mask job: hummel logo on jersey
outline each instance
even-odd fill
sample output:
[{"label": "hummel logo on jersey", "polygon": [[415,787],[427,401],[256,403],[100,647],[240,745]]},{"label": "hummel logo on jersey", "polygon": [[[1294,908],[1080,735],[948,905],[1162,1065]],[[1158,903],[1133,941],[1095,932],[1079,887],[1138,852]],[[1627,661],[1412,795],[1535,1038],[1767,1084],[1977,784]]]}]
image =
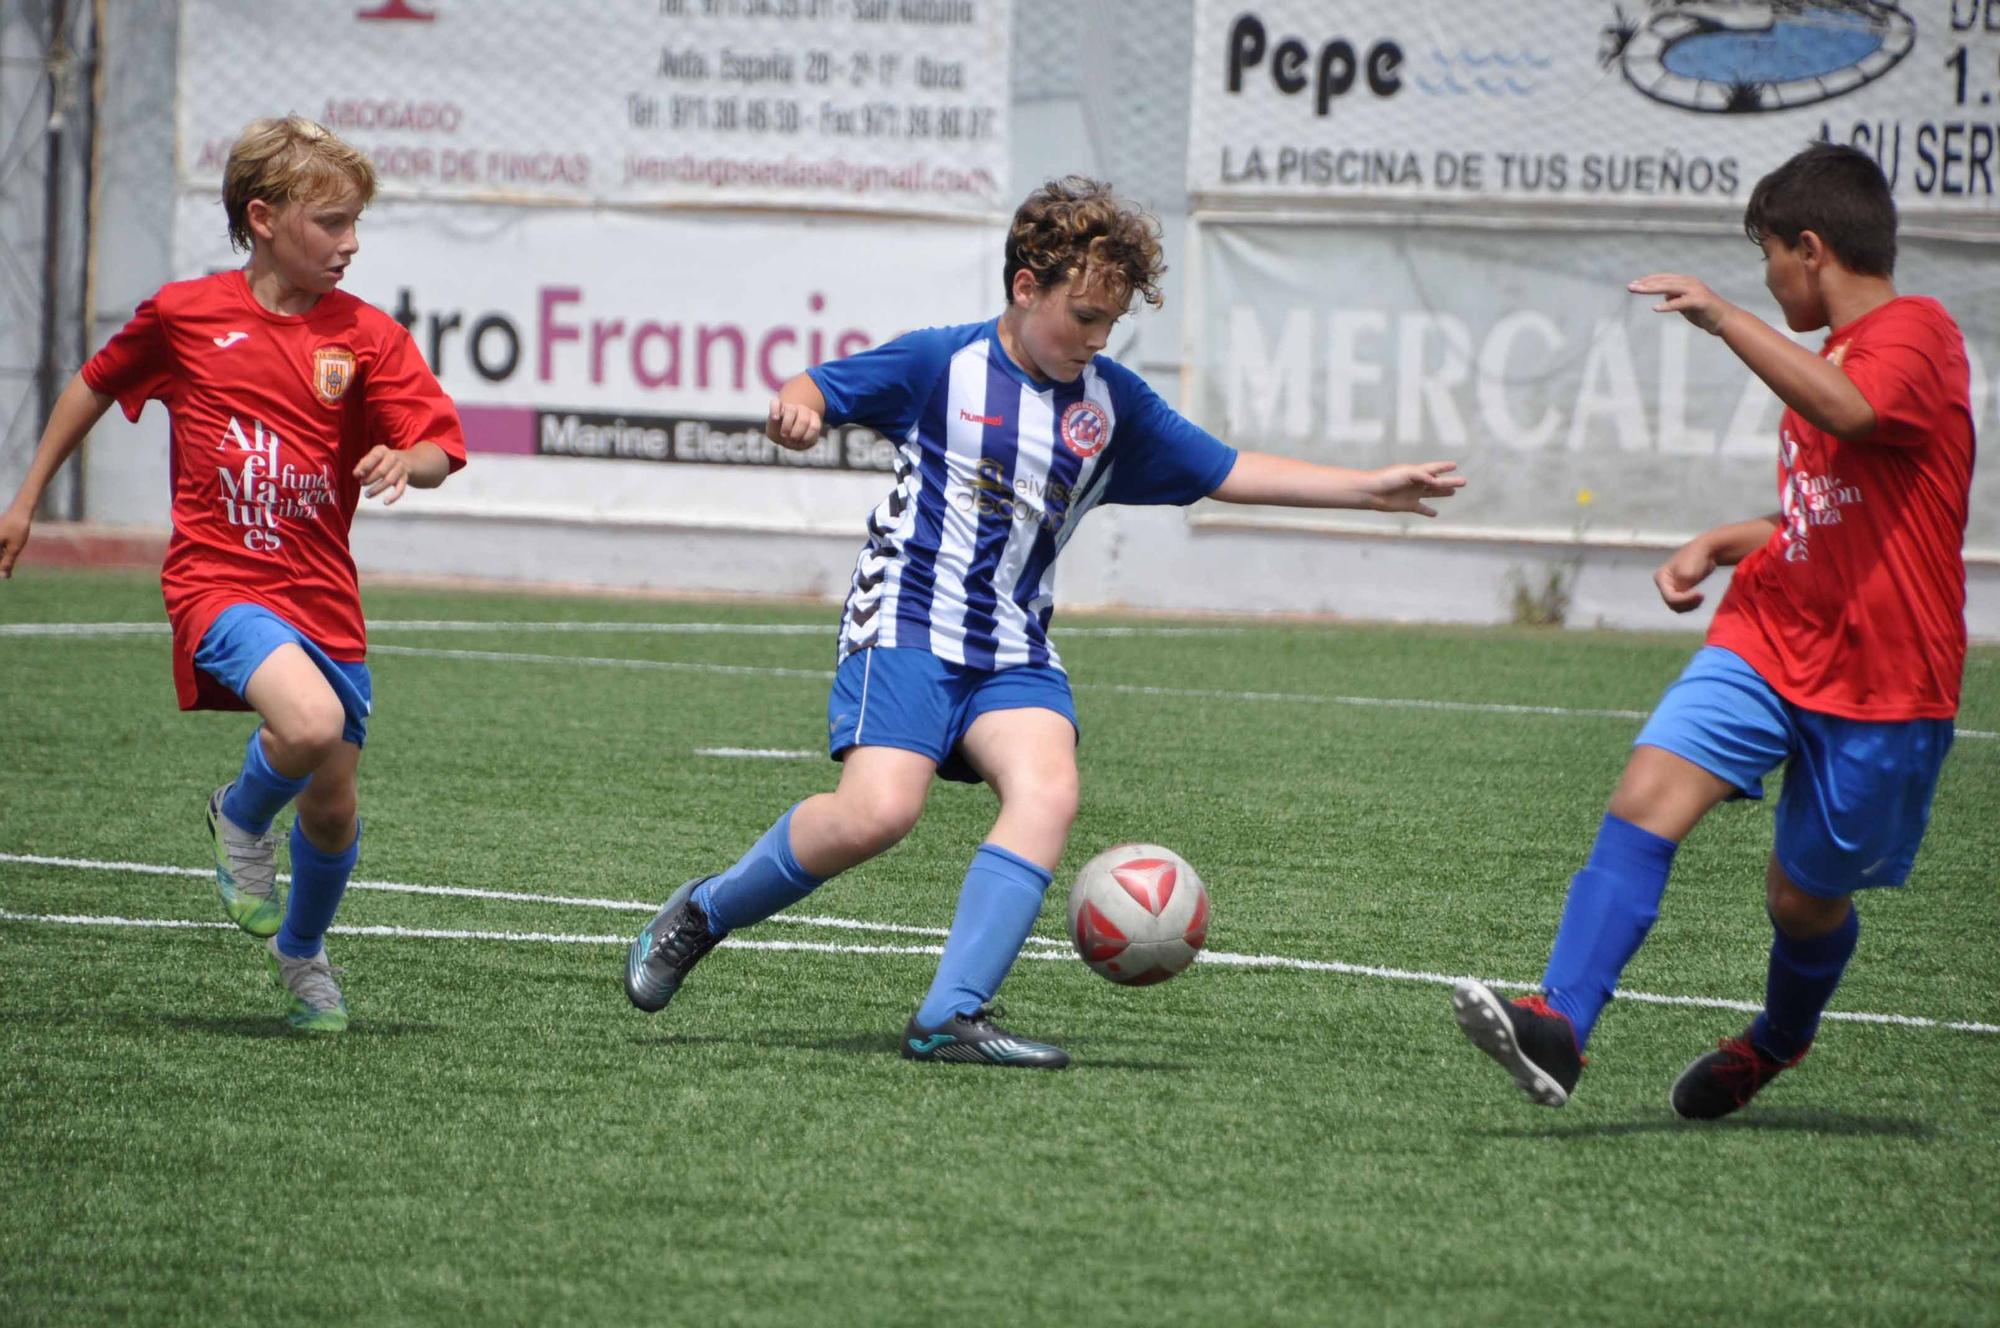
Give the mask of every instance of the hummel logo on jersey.
[{"label": "hummel logo on jersey", "polygon": [[213,338],[214,344],[220,348],[226,349],[240,342],[248,339],[249,334],[245,332],[232,330],[223,336]]},{"label": "hummel logo on jersey", "polygon": [[1004,417],[997,415],[977,415],[965,410],[961,409],[959,413],[961,421],[989,427],[1000,427],[1004,425]]}]

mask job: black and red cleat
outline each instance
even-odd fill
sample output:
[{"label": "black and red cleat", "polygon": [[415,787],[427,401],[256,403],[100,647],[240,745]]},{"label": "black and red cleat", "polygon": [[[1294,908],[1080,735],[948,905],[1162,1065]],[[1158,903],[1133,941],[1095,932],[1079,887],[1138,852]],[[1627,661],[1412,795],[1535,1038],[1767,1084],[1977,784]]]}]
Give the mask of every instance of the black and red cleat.
[{"label": "black and red cleat", "polygon": [[1721,1039],[1716,1049],[1701,1056],[1687,1066],[1672,1085],[1669,1101],[1675,1113],[1685,1119],[1704,1120],[1719,1119],[1743,1107],[1770,1081],[1802,1059],[1811,1045],[1790,1060],[1778,1060],[1753,1044],[1746,1035]]},{"label": "black and red cleat", "polygon": [[1523,1093],[1540,1106],[1563,1107],[1576,1087],[1584,1063],[1570,1019],[1550,1008],[1540,994],[1505,1001],[1482,983],[1466,979],[1455,985],[1452,1001],[1457,1024],[1471,1043],[1507,1070]]}]

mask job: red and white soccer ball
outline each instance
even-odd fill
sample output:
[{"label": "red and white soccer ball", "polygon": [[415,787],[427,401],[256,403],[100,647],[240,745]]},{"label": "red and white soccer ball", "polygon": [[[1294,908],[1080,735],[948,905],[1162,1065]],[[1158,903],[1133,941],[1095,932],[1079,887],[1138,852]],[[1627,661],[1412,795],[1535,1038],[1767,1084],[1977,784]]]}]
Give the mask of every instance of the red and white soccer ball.
[{"label": "red and white soccer ball", "polygon": [[1097,855],[1081,869],[1068,895],[1068,926],[1071,939],[1086,964],[1111,981],[1127,985],[1147,985],[1164,981],[1188,968],[1205,942],[1209,912],[1206,888],[1192,867],[1176,853],[1157,844],[1122,844]]}]

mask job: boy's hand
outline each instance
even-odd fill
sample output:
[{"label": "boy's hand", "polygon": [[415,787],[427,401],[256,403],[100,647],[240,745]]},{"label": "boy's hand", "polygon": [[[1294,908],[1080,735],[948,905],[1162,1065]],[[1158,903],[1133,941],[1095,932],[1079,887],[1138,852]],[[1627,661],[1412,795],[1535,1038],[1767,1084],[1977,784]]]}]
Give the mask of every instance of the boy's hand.
[{"label": "boy's hand", "polygon": [[10,579],[13,566],[27,541],[32,520],[32,511],[22,511],[11,507],[0,513],[0,579]]},{"label": "boy's hand", "polygon": [[1713,293],[1699,278],[1679,274],[1662,273],[1643,277],[1628,283],[1628,291],[1639,294],[1664,295],[1666,299],[1652,307],[1657,312],[1679,312],[1697,327],[1712,334],[1718,333],[1724,316],[1734,307]]},{"label": "boy's hand", "polygon": [[775,398],[771,401],[765,434],[769,440],[795,450],[803,450],[817,441],[822,431],[823,423],[821,415],[807,406]]},{"label": "boy's hand", "polygon": [[1655,572],[1654,581],[1665,604],[1676,613],[1683,613],[1693,610],[1703,602],[1705,596],[1695,588],[1713,572],[1718,564],[1706,540],[1698,538],[1682,546]]},{"label": "boy's hand", "polygon": [[405,492],[409,484],[409,458],[405,452],[385,445],[378,445],[369,451],[352,472],[365,485],[364,496],[373,497],[388,490],[387,496],[383,498],[384,506],[392,504]]},{"label": "boy's hand", "polygon": [[1465,477],[1454,473],[1458,463],[1445,461],[1393,465],[1369,473],[1363,487],[1370,496],[1369,510],[1388,512],[1410,512],[1427,517],[1436,517],[1437,511],[1421,500],[1427,498],[1448,498],[1466,483]]}]

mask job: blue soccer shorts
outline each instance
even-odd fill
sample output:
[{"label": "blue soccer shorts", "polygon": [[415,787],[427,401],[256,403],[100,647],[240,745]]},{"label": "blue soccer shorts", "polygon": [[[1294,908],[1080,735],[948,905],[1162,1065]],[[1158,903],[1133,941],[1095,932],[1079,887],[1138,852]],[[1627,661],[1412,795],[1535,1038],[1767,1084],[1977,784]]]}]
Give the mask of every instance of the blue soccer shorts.
[{"label": "blue soccer shorts", "polygon": [[1028,665],[986,670],[950,663],[923,649],[876,647],[851,653],[840,665],[828,700],[829,753],[836,761],[855,746],[882,746],[917,752],[937,762],[941,777],[967,783],[982,782],[957,749],[968,729],[983,713],[1036,707],[1057,712],[1078,728],[1068,677],[1060,669],[1045,665]]},{"label": "blue soccer shorts", "polygon": [[1669,688],[1634,743],[1670,751],[1737,787],[1743,797],[1762,798],[1762,778],[1783,763],[1786,769],[1776,811],[1774,852],[1787,877],[1801,889],[1820,897],[1840,897],[1862,888],[1900,886],[1905,882],[1925,832],[1940,768],[1953,740],[1953,722],[1939,719],[1868,723],[1806,710],[1783,699],[1743,658],[1719,647],[1703,647]]},{"label": "blue soccer shorts", "polygon": [[286,644],[296,644],[313,660],[339,699],[344,709],[343,739],[358,746],[365,745],[367,721],[372,708],[372,678],[366,663],[335,661],[291,623],[262,606],[244,603],[228,607],[209,628],[195,654],[194,664],[241,698],[252,675],[276,649]]}]

